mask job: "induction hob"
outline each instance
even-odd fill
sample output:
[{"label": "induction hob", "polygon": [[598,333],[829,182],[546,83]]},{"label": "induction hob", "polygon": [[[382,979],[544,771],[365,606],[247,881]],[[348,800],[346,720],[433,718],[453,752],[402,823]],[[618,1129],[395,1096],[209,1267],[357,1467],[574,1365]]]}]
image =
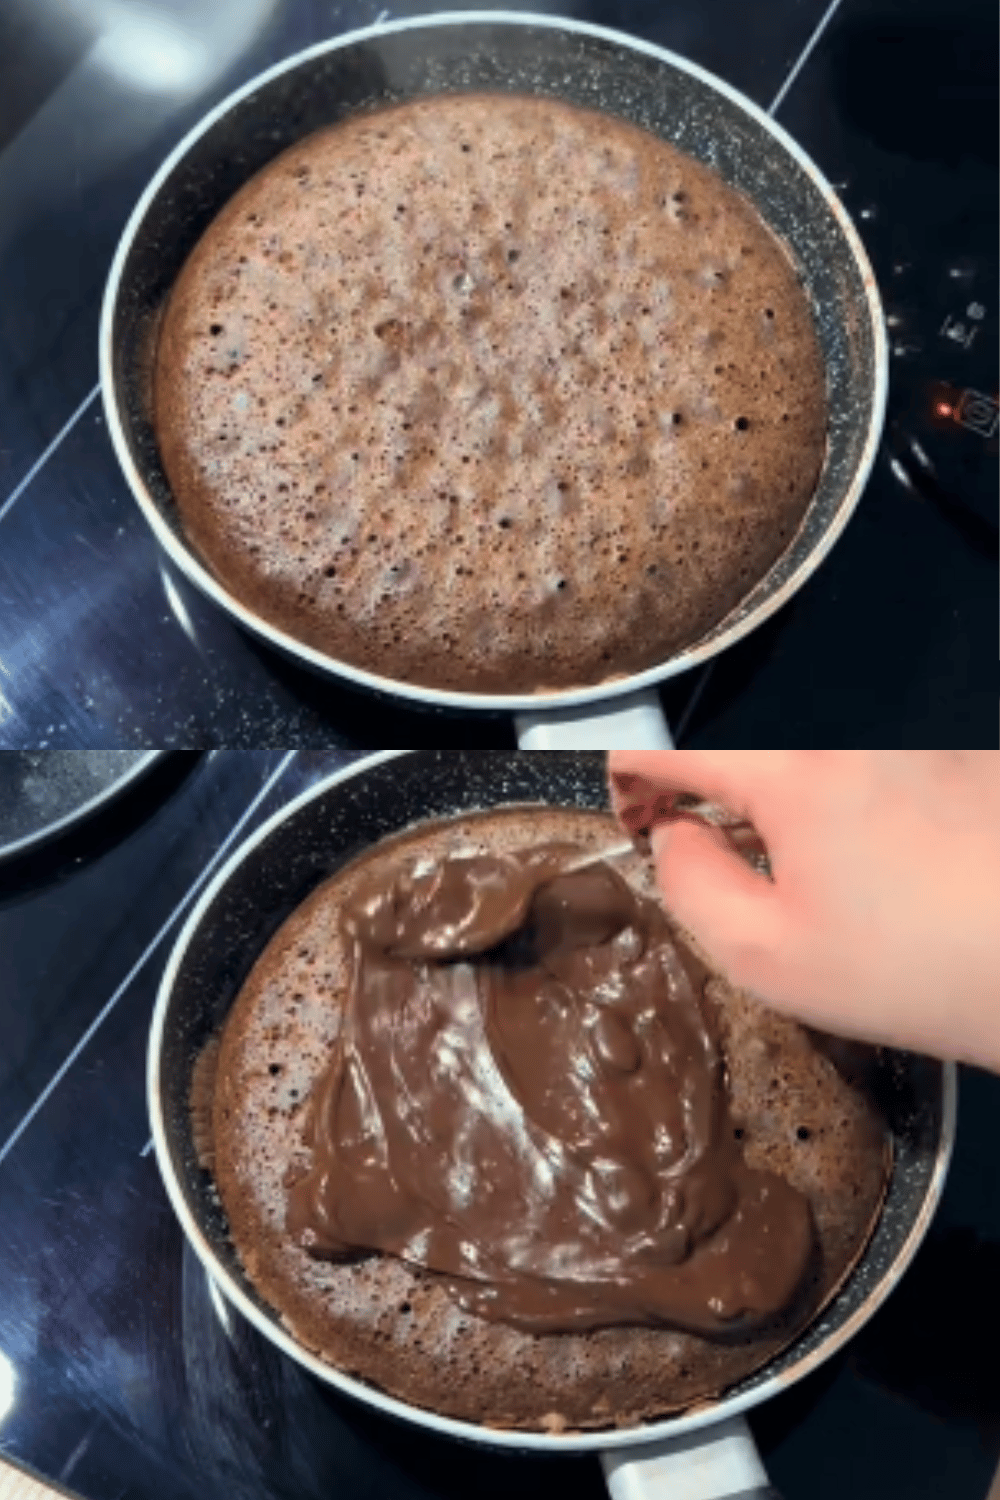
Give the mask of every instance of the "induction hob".
[{"label": "induction hob", "polygon": [[[0,872],[0,1259],[0,1453],[92,1500],[496,1500],[514,1494],[533,1500],[564,1494],[595,1500],[605,1494],[597,1458],[539,1459],[476,1450],[376,1416],[327,1388],[269,1345],[212,1291],[170,1210],[151,1149],[144,1091],[145,1047],[157,983],[186,911],[231,849],[283,803],[352,759],[351,752],[222,752],[171,754],[118,802],[54,843]],[[901,1285],[862,1333],[822,1369],[750,1416],[772,1480],[788,1500],[984,1500],[1000,1450],[1000,1164],[995,1147],[1000,1079],[962,1071],[957,1146],[944,1198],[927,1240]]]},{"label": "induction hob", "polygon": [[[996,744],[997,254],[996,7],[981,0],[567,0],[548,9],[636,34],[699,62],[773,112],[840,189],[871,254],[887,307],[892,349],[889,427],[861,506],[829,559],[780,612],[721,658],[663,686],[662,701],[680,743],[704,746],[987,746]],[[114,247],[134,202],[161,159],[211,104],[271,63],[334,33],[441,5],[379,6],[378,0],[129,0],[2,0],[0,42],[6,67],[0,110],[0,744],[8,747],[513,745],[510,718],[431,715],[389,704],[303,672],[240,632],[161,556],[116,465],[98,399],[96,357],[99,302]]]}]

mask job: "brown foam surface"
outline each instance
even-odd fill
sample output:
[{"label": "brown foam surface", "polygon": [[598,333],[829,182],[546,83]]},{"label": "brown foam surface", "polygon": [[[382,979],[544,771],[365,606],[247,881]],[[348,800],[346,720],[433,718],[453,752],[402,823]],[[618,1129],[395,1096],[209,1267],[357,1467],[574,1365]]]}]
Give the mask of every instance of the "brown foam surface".
[{"label": "brown foam surface", "polygon": [[[516,809],[430,824],[377,846],[377,851],[320,887],[277,933],[245,984],[224,1029],[216,1079],[213,1123],[215,1175],[237,1250],[251,1279],[301,1343],[338,1368],[410,1403],[453,1417],[495,1426],[556,1430],[633,1424],[689,1405],[734,1383],[776,1353],[826,1302],[863,1249],[880,1207],[890,1163],[885,1131],[862,1096],[849,1086],[799,1027],[716,982],[734,1113],[749,1164],[778,1171],[809,1198],[818,1239],[815,1264],[801,1299],[784,1320],[754,1339],[728,1343],[658,1328],[609,1328],[590,1333],[531,1335],[465,1314],[433,1276],[380,1256],[349,1264],[318,1262],[292,1244],[285,1232],[285,1177],[309,1161],[301,1142],[303,1108],[336,1036],[347,974],[337,919],[338,903],[373,860],[397,860],[402,848],[433,854],[507,850],[538,842],[569,840],[595,850],[617,842],[621,834],[606,815],[550,809]],[[650,891],[648,870],[637,858],[616,863],[641,890]]]},{"label": "brown foam surface", "polygon": [[650,134],[613,118],[544,99],[450,95],[355,118],[304,140],[251,179],[210,226],[185,265],[168,302],[155,365],[155,417],[162,458],[189,536],[214,573],[247,606],[300,640],[356,666],[422,685],[484,692],[523,692],[591,683],[652,665],[693,642],[743,598],[793,537],[816,484],[825,443],[825,379],[808,303],[786,253],[749,204],[711,171]]}]

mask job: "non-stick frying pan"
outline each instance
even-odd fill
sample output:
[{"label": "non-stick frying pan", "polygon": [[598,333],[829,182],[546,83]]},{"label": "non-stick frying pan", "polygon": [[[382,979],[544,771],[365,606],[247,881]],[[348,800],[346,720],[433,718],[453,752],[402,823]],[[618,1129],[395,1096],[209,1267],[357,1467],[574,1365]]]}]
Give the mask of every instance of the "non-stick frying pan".
[{"label": "non-stick frying pan", "polygon": [[161,761],[166,751],[81,751],[35,750],[0,754],[0,862],[28,854],[106,807]]},{"label": "non-stick frying pan", "polygon": [[194,1058],[220,1026],[249,969],[279,925],[322,879],[377,840],[418,820],[511,803],[535,802],[589,808],[607,807],[605,758],[593,752],[388,751],[359,761],[297,798],[259,829],[217,875],[186,923],[165,971],[151,1029],[148,1078],[149,1102],[157,1158],[174,1208],[205,1269],[234,1305],[273,1342],[317,1376],[365,1403],[443,1434],[491,1445],[565,1453],[599,1450],[615,1500],[737,1500],[772,1494],[741,1413],[800,1379],[842,1346],[881,1305],[908,1266],[930,1222],[942,1189],[954,1132],[957,1086],[954,1066],[907,1054],[888,1054],[878,1076],[878,1092],[893,1133],[895,1158],[888,1196],[877,1228],[859,1264],[826,1310],[787,1350],[719,1398],[691,1412],[639,1427],[596,1433],[506,1433],[439,1416],[402,1402],[339,1372],[299,1346],[253,1288],[234,1253],[210,1179],[198,1164],[191,1128],[189,1096]]},{"label": "non-stick frying pan", "polygon": [[[783,604],[815,569],[839,536],[862,492],[881,435],[887,380],[886,340],[875,280],[859,238],[831,187],[797,144],[755,104],[699,67],[661,48],[586,23],[499,11],[459,13],[386,23],[314,46],[258,76],[210,112],[166,159],[131,215],[114,260],[104,300],[100,338],[101,381],[109,430],[128,482],[162,546],[186,576],[244,626],[298,660],[366,687],[428,706],[516,713],[524,748],[575,748],[671,744],[652,685],[704,661],[744,636]],[[826,369],[830,419],[827,458],[814,499],[793,542],[748,596],[697,643],[649,669],[611,683],[556,693],[491,695],[430,689],[357,668],[297,642],[239,602],[214,578],[184,535],[160,460],[151,419],[151,355],[158,315],[187,254],[223,205],[261,167],[300,138],[359,109],[447,91],[498,91],[551,96],[607,112],[646,127],[711,166],[749,198],[791,251],[812,304]]]}]

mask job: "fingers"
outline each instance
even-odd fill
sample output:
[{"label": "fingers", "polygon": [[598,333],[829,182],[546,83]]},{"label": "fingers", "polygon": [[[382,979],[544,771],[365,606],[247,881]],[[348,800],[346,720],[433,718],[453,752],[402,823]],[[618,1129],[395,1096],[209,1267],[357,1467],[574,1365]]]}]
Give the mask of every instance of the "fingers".
[{"label": "fingers", "polygon": [[725,970],[738,985],[757,985],[771,955],[779,951],[782,916],[781,899],[775,886],[744,863],[725,843],[723,836],[707,825],[684,819],[654,826],[650,838],[657,869],[657,878],[667,908],[689,929],[713,962]]},{"label": "fingers", "polygon": [[761,796],[789,771],[789,752],[643,751],[612,751],[609,757],[609,773],[614,809],[630,833],[649,828],[659,818],[668,814],[678,793],[692,793],[754,823]]}]

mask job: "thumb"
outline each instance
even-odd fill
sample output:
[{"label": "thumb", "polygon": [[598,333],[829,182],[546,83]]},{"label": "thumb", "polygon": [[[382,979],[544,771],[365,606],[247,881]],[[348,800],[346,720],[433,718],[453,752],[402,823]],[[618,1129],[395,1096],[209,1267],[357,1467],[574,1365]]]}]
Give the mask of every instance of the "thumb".
[{"label": "thumb", "polygon": [[780,950],[781,908],[777,889],[765,876],[755,873],[727,844],[723,835],[709,825],[684,818],[654,825],[650,834],[659,886],[667,908],[701,945],[707,955],[736,985],[754,988],[771,968],[773,957]]}]

